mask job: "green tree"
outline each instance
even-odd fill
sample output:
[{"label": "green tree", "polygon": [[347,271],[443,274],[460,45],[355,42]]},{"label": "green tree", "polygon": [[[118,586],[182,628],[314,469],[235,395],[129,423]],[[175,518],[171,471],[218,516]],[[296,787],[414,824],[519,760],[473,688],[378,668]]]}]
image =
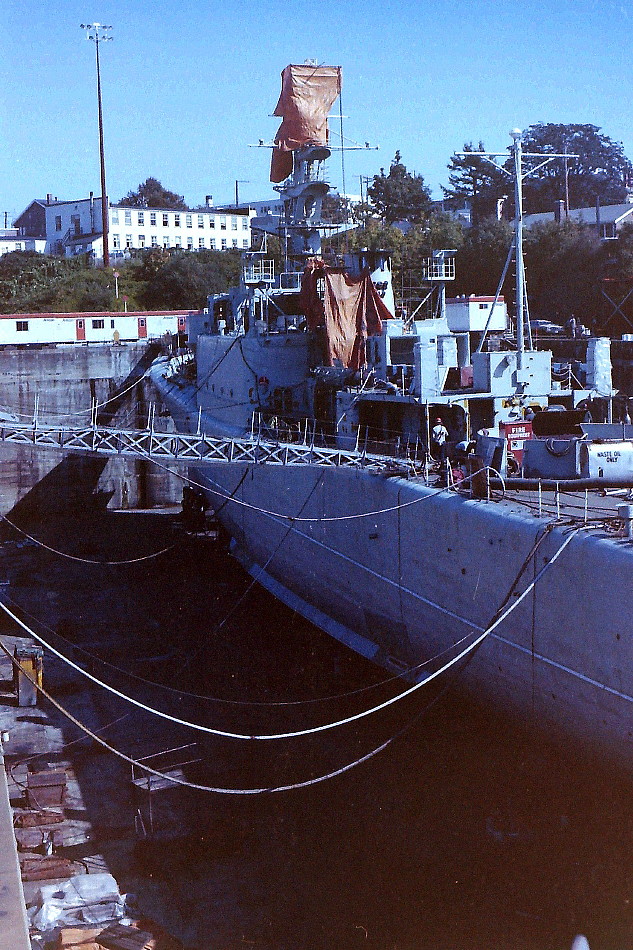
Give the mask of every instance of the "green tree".
[{"label": "green tree", "polygon": [[[456,278],[451,292],[455,294],[467,294],[490,295],[496,291],[513,237],[513,229],[509,222],[490,217],[465,231],[463,243],[456,256]],[[509,270],[503,290],[507,297],[512,295],[512,278]]]},{"label": "green tree", "polygon": [[241,258],[239,252],[231,251],[201,250],[193,253],[183,251],[172,254],[161,263],[152,258],[150,269],[144,270],[142,266],[139,274],[145,278],[144,288],[140,293],[140,299],[143,306],[149,308],[174,309],[199,309],[206,306],[208,294],[224,292],[239,281]]},{"label": "green tree", "polygon": [[[625,200],[629,183],[633,180],[633,166],[624,153],[623,146],[602,133],[599,127],[589,124],[571,124],[537,123],[524,131],[522,138],[523,147],[526,152],[551,153],[577,155],[575,159],[560,159],[552,161],[524,180],[524,207],[527,214],[552,210],[556,201],[566,199],[566,177],[570,208],[590,207],[599,199],[602,204],[617,204]],[[532,160],[534,166],[539,160]]]},{"label": "green tree", "polygon": [[402,162],[400,152],[397,150],[387,175],[382,167],[379,175],[374,176],[372,184],[368,185],[367,194],[372,206],[387,226],[399,221],[407,221],[413,223],[421,223],[431,210],[430,192],[425,184],[422,176],[410,173]]},{"label": "green tree", "polygon": [[165,189],[157,179],[150,177],[139,185],[136,192],[130,191],[119,203],[120,207],[155,208],[177,210],[189,210],[182,196]]},{"label": "green tree", "polygon": [[50,257],[32,252],[14,252],[0,258],[0,312],[8,313],[41,312],[65,312],[110,309],[113,303],[114,295],[113,291],[114,283],[111,272],[93,269],[84,255],[68,259]]},{"label": "green tree", "polygon": [[486,216],[497,216],[497,201],[505,196],[511,186],[507,177],[501,169],[495,167],[494,163],[477,154],[485,151],[484,144],[480,141],[476,149],[471,142],[464,145],[464,155],[453,155],[448,166],[449,172],[449,188],[443,187],[443,192],[450,205],[458,206],[460,201],[467,200],[470,204],[473,224],[477,224]]},{"label": "green tree", "polygon": [[589,325],[593,323],[598,302],[600,276],[602,268],[602,245],[594,229],[570,220],[561,223],[551,222],[536,225],[525,234],[524,253],[531,315],[563,323],[573,314],[583,323]]}]

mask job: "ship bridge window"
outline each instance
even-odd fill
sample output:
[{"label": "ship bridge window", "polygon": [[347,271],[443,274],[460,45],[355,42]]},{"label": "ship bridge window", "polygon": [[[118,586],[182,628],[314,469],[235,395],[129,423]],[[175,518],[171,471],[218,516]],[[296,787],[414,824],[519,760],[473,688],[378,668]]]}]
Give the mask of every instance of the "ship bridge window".
[{"label": "ship bridge window", "polygon": [[28,321],[18,320],[16,323],[16,331],[20,332],[24,332],[28,331],[29,327]]},{"label": "ship bridge window", "polygon": [[92,322],[92,329],[103,329],[104,327],[104,319],[93,319]]},{"label": "ship bridge window", "polygon": [[285,316],[292,316],[302,313],[299,306],[300,296],[298,293],[274,294],[271,299],[276,307],[274,305],[271,311],[279,312],[279,309]]},{"label": "ship bridge window", "polygon": [[280,387],[273,390],[272,399],[272,403],[273,411],[277,413],[284,413],[291,412],[293,407],[292,400],[293,392],[291,387],[283,388]]},{"label": "ship bridge window", "polygon": [[414,365],[414,345],[418,338],[411,336],[406,337],[389,337],[390,365]]}]

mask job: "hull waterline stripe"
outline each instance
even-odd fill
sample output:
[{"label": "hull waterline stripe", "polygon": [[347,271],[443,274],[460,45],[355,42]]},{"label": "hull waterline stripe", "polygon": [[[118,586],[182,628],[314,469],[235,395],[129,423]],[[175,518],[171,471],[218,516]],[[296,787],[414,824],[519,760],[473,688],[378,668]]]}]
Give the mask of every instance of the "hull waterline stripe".
[{"label": "hull waterline stripe", "polygon": [[534,652],[530,649],[507,639],[493,632],[492,637],[507,646],[513,648],[550,666],[585,683],[590,686],[615,696],[628,702],[633,703],[633,696],[615,689],[611,687],[566,666],[539,653]]}]

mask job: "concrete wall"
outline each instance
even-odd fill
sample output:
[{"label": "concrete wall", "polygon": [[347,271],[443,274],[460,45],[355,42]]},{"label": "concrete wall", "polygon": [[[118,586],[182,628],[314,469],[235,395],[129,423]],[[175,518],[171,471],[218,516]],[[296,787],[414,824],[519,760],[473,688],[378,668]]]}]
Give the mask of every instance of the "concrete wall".
[{"label": "concrete wall", "polygon": [[[25,422],[32,420],[36,402],[39,406],[38,417],[42,423],[66,423],[70,426],[89,424],[91,403],[96,397],[98,404],[106,402],[123,383],[146,349],[142,342],[116,346],[61,346],[41,348],[4,348],[0,355],[0,411]],[[111,508],[142,508],[178,504],[182,495],[182,482],[149,462],[116,459],[80,466],[73,462],[65,464],[59,452],[0,443],[0,512],[5,514],[26,497],[46,476],[52,501],[52,494],[72,491],[74,481],[79,477],[89,477],[93,482],[92,491]],[[143,379],[123,398],[114,423],[140,429],[146,424],[149,402],[156,399],[149,384]],[[46,487],[38,491],[38,505],[46,503]]]}]

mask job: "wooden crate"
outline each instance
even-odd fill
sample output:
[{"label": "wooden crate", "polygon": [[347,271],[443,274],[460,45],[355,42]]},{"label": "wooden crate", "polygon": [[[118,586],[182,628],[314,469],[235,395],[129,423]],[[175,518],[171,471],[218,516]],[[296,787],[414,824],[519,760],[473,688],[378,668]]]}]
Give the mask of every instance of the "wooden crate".
[{"label": "wooden crate", "polygon": [[97,936],[103,928],[101,927],[74,927],[62,928],[54,946],[55,950],[102,950],[96,942]]},{"label": "wooden crate", "polygon": [[26,801],[29,808],[39,808],[54,806],[59,806],[63,804],[66,787],[66,772],[62,770],[48,770],[27,775]]}]

